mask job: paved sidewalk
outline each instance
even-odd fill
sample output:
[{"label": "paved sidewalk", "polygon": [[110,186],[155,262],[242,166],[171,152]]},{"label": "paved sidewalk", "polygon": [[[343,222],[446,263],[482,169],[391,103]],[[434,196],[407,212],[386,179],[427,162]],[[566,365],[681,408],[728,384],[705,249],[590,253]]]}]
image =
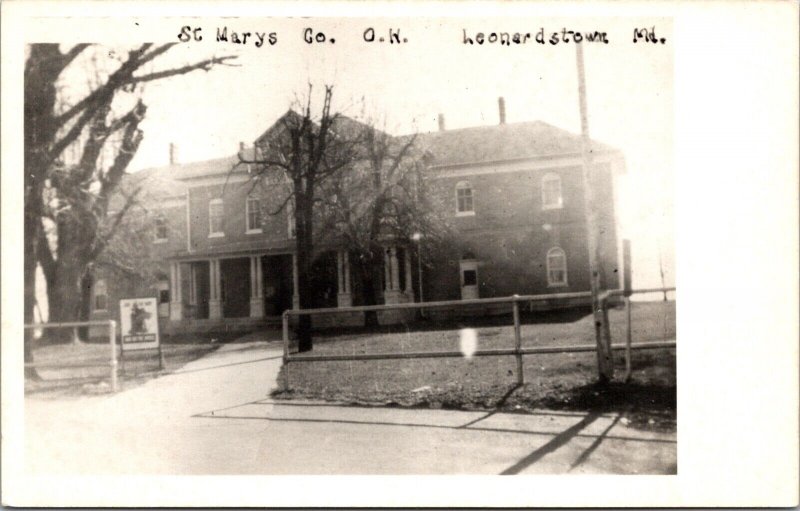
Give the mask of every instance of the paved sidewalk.
[{"label": "paved sidewalk", "polygon": [[276,381],[282,354],[272,345],[257,342],[230,344],[178,371],[119,394],[58,401],[30,397],[26,399],[26,466],[34,473],[79,474],[518,474],[541,473],[626,473],[669,474],[676,472],[676,434],[645,432],[625,426],[616,414],[573,413],[542,411],[533,415],[417,409],[356,407],[317,402],[275,401],[268,397]]}]

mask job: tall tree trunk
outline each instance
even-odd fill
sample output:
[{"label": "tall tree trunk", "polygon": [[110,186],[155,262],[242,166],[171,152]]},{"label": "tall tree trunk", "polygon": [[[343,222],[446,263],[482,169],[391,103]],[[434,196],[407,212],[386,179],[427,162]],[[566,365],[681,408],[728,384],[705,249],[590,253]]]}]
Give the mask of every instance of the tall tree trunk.
[{"label": "tall tree trunk", "polygon": [[[383,291],[383,280],[382,276],[383,268],[383,251],[382,247],[372,247],[369,253],[365,259],[365,264],[360,273],[365,305],[378,305]],[[373,327],[379,325],[377,311],[367,311],[365,314],[365,327]]]},{"label": "tall tree trunk", "polygon": [[[36,249],[38,233],[40,226],[40,219],[34,215],[26,208],[24,232],[24,324],[34,323],[34,308],[36,304],[36,274],[37,262]],[[34,345],[33,330],[24,329],[24,363],[34,363],[33,355]],[[26,378],[37,380],[41,379],[36,369],[26,367],[24,372]]]},{"label": "tall tree trunk", "polygon": [[[297,229],[297,260],[299,305],[301,309],[312,308],[312,293],[310,276],[312,259],[313,241],[311,201],[306,201],[305,197],[313,197],[313,193],[307,193],[296,197],[299,216],[296,221]],[[312,331],[312,318],[308,315],[300,315],[298,322],[298,352],[310,352],[313,348]]]},{"label": "tall tree trunk", "polygon": [[[85,267],[72,264],[61,264],[57,261],[55,273],[48,280],[47,290],[49,314],[49,322],[65,322],[78,321],[80,317],[82,291],[81,287],[85,274]],[[70,342],[73,338],[72,333],[74,329],[66,328],[51,329],[47,338],[49,342],[54,344]]]},{"label": "tall tree trunk", "polygon": [[[300,309],[305,309],[312,308],[311,300],[312,294],[310,274],[310,256],[305,248],[297,253],[298,273],[298,281],[299,303]],[[310,315],[300,315],[298,321],[298,351],[303,352],[312,351],[313,345],[311,331],[312,323]]]},{"label": "tall tree trunk", "polygon": [[[91,267],[88,267],[81,280],[81,290],[78,316],[78,320],[85,322],[90,320],[92,296],[92,289],[94,281],[94,275]],[[83,340],[88,340],[89,336],[89,327],[83,327],[79,329],[79,337]],[[110,312],[112,304],[107,303],[106,306]]]}]

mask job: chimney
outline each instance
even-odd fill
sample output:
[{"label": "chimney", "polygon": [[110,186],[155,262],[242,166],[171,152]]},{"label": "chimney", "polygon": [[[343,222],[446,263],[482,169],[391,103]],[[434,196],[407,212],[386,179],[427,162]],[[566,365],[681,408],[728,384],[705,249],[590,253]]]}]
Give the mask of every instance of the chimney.
[{"label": "chimney", "polygon": [[245,147],[245,142],[241,141],[239,143],[239,151],[240,153],[244,151]]},{"label": "chimney", "polygon": [[505,102],[503,97],[499,97],[498,99],[499,117],[499,122],[502,126],[506,123],[506,119]]},{"label": "chimney", "polygon": [[439,115],[438,113],[438,123],[439,131],[445,131],[445,121],[444,114],[440,113]]},{"label": "chimney", "polygon": [[177,148],[175,144],[170,142],[169,147],[169,164],[173,166],[176,162],[177,158]]}]

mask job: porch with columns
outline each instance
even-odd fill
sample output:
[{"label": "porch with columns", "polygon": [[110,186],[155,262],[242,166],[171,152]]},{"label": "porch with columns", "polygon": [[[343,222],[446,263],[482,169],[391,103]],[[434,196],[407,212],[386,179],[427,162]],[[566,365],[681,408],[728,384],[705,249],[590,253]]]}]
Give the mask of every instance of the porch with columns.
[{"label": "porch with columns", "polygon": [[[278,317],[286,307],[299,308],[297,261],[296,254],[245,254],[235,257],[222,258],[218,257],[189,261],[172,261],[170,267],[170,320],[174,322],[199,321],[246,320],[260,320]],[[413,279],[411,251],[408,247],[388,246],[384,252],[384,304],[406,303],[414,301]],[[340,308],[352,307],[354,300],[353,279],[350,252],[338,249],[335,253],[336,288],[335,292],[336,306]],[[275,294],[286,293],[283,303]],[[280,276],[285,276],[285,282],[281,285]],[[235,300],[235,307],[227,300]],[[236,312],[229,316],[231,310]]]},{"label": "porch with columns", "polygon": [[[268,315],[279,316],[280,310],[265,314],[267,300],[265,293],[264,259],[276,258],[276,263],[286,260],[287,264],[272,269],[267,278],[284,273],[288,274],[288,254],[269,255],[258,254],[224,258],[214,258],[190,261],[171,261],[170,266],[170,320],[174,322],[189,320],[221,320],[239,318],[263,319]],[[296,308],[298,304],[296,265],[295,260],[291,285],[291,301]],[[241,313],[230,316],[224,311],[229,308],[234,297],[239,304],[243,297],[245,301],[245,309],[236,307]],[[231,271],[236,268],[241,268],[241,264],[249,264],[249,280],[245,277],[240,277],[243,271]],[[225,296],[223,288],[243,291],[244,296]],[[222,269],[227,264],[228,270]]]}]

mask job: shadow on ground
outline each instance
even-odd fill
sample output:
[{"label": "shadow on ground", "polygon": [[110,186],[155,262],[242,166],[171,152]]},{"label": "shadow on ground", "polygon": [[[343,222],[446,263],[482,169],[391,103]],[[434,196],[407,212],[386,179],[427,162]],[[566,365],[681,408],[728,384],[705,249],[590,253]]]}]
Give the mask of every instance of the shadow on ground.
[{"label": "shadow on ground", "polygon": [[[458,410],[486,410],[490,415],[498,412],[513,413],[531,413],[542,409],[598,413],[620,413],[628,425],[638,429],[658,431],[674,431],[676,426],[676,387],[631,383],[613,382],[605,385],[594,383],[568,388],[549,389],[544,393],[540,387],[531,384],[519,385],[497,385],[474,388],[421,393],[411,397],[400,397],[379,402],[344,396],[337,400],[351,405]],[[320,397],[301,392],[276,390],[272,394],[273,399],[288,400]]]}]

